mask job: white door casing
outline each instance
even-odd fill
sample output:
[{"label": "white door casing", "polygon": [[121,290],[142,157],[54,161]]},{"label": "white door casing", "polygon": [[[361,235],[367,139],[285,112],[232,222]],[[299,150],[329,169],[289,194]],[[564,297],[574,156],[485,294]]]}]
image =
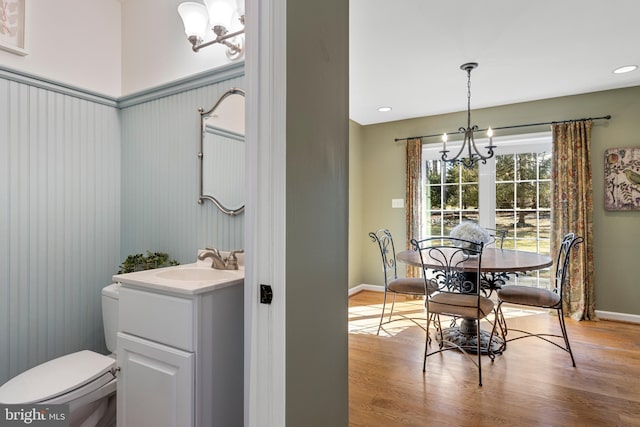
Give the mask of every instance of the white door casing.
[{"label": "white door casing", "polygon": [[[286,126],[286,0],[246,0],[247,31],[245,69],[247,86],[246,103],[246,126],[247,194],[245,232],[245,376],[244,427],[285,426],[285,216]],[[259,302],[259,284],[270,285],[273,290],[273,302],[267,305]]]}]

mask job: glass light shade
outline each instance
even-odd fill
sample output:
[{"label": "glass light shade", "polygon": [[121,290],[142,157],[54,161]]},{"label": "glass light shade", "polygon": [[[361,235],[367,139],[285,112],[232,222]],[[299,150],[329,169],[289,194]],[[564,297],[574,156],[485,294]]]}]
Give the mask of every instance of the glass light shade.
[{"label": "glass light shade", "polygon": [[180,3],[178,7],[178,12],[182,20],[187,37],[194,36],[198,37],[200,40],[204,39],[207,28],[208,15],[206,7],[200,3],[190,2]]},{"label": "glass light shade", "polygon": [[237,11],[240,16],[245,15],[245,0],[237,0],[236,3],[236,7]]},{"label": "glass light shade", "polygon": [[233,15],[233,9],[229,3],[223,0],[204,0],[209,16],[209,23],[212,28],[216,26],[222,26],[228,29],[230,28],[232,13]]},{"label": "glass light shade", "polygon": [[228,28],[229,32],[234,32],[242,30],[244,27],[240,19],[240,14],[236,11],[234,12],[233,12],[230,24],[230,26],[226,28]]}]

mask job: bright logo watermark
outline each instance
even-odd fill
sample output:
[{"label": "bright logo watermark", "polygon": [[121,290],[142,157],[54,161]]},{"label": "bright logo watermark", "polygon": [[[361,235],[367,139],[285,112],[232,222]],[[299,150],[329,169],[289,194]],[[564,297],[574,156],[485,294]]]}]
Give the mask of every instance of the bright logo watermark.
[{"label": "bright logo watermark", "polygon": [[59,405],[0,405],[0,427],[30,426],[53,427],[69,427],[69,410],[68,405],[63,404]]}]

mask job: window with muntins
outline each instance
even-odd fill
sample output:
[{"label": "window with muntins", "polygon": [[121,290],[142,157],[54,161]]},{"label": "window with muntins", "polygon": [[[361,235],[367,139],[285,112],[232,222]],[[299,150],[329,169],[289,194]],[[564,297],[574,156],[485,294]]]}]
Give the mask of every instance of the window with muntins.
[{"label": "window with muntins", "polygon": [[[551,132],[504,137],[494,137],[495,155],[484,164],[480,162],[471,169],[441,161],[441,144],[423,144],[423,176],[422,237],[448,235],[452,228],[462,221],[471,220],[487,228],[495,228],[508,231],[503,247],[507,249],[515,249],[546,254],[550,253],[551,207]],[[548,270],[517,275],[512,281],[548,288],[550,282]],[[447,142],[451,151],[455,153],[461,142]],[[480,148],[486,145],[488,141],[480,140],[476,142]]]}]

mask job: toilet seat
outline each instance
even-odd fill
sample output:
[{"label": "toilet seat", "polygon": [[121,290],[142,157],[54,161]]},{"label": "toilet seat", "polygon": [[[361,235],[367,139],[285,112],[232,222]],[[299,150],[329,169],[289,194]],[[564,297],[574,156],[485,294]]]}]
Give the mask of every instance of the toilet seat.
[{"label": "toilet seat", "polygon": [[[115,378],[114,373],[116,361],[112,358],[88,350],[84,350],[54,359],[37,366],[18,375],[0,387],[0,404],[67,403],[105,387],[109,389],[115,388]],[[113,381],[113,385],[108,384]]]}]

